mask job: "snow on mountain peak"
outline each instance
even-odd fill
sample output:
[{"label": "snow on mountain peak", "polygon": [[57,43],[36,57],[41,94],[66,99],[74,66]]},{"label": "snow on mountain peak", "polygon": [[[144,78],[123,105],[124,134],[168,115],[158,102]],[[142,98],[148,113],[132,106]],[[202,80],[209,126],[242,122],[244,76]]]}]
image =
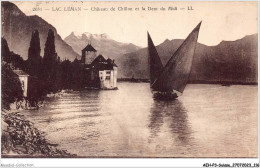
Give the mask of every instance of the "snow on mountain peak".
[{"label": "snow on mountain peak", "polygon": [[76,32],[74,31],[70,34],[78,38],[79,39],[84,38],[91,39],[89,38],[100,39],[109,39],[109,37],[106,33],[100,34],[92,34],[88,32],[82,33]]},{"label": "snow on mountain peak", "polygon": [[72,35],[78,37],[76,38],[81,38],[82,34],[78,32],[74,31],[70,34]]}]

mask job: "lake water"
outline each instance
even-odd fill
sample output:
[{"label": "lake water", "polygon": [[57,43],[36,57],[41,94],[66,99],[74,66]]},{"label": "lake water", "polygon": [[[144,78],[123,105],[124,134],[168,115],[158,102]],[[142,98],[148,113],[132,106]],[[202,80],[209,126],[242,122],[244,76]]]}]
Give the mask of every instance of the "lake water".
[{"label": "lake water", "polygon": [[46,133],[46,137],[50,142],[59,144],[59,148],[69,150],[67,151],[82,157],[257,157],[258,153],[257,149],[258,141],[258,137],[257,86],[250,86],[234,85],[229,87],[218,85],[213,85],[197,84],[187,85],[183,95],[174,101],[157,101],[153,100],[148,83],[136,83],[120,82],[118,85],[119,90],[104,91],[90,90],[65,94],[59,98],[53,98],[46,103],[40,110],[24,111],[24,114],[32,121],[33,121],[38,129]]}]

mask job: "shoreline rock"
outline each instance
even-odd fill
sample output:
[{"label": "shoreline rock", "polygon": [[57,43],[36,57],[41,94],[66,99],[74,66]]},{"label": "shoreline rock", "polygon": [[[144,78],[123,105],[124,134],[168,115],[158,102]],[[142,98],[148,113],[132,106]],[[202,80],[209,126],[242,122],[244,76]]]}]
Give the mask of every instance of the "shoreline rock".
[{"label": "shoreline rock", "polygon": [[58,144],[52,144],[48,142],[45,138],[44,134],[34,127],[33,123],[25,119],[25,117],[18,112],[9,113],[5,111],[2,111],[2,117],[1,121],[2,125],[1,145],[2,157],[19,157],[23,156],[27,158],[30,157],[40,157],[57,158],[61,158],[76,157],[76,155],[68,153],[66,150],[61,150],[57,148]]}]

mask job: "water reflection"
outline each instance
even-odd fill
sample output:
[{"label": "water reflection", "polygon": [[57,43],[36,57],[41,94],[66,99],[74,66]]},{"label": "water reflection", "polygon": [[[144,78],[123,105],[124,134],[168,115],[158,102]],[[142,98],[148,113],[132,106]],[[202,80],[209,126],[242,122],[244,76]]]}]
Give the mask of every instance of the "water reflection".
[{"label": "water reflection", "polygon": [[[58,98],[51,98],[38,110],[25,110],[22,112],[27,118],[32,120],[37,128],[46,133],[46,138],[52,143],[59,144],[60,148],[68,150],[71,153],[84,157],[154,157],[228,157],[239,156],[246,157],[257,156],[257,121],[257,87],[241,86],[222,87],[215,85],[192,85],[185,91],[186,95],[177,100],[168,102],[164,101],[157,101],[153,100],[148,83],[129,83],[119,83],[119,90],[115,91],[103,91],[87,90],[80,92],[74,92],[66,93]],[[195,100],[193,95],[200,95]]]},{"label": "water reflection", "polygon": [[191,134],[192,134],[192,130],[188,122],[188,118],[187,111],[180,100],[168,101],[162,101],[154,100],[154,102],[150,110],[150,123],[148,126],[150,129],[151,134],[150,138],[153,139],[157,137],[163,124],[165,124],[169,127],[169,131],[170,131],[174,139],[176,140],[184,146],[189,145],[192,143],[192,139]]},{"label": "water reflection", "polygon": [[79,96],[82,101],[83,98],[83,100],[87,98],[90,99],[98,99],[100,95],[100,91],[98,90],[86,90],[79,92]]},{"label": "water reflection", "polygon": [[163,122],[163,116],[162,112],[163,114],[162,108],[164,107],[162,103],[158,101],[154,101],[154,103],[151,108],[150,111],[151,115],[150,113],[150,124],[148,126],[151,130],[151,137],[152,139],[158,136],[158,134],[160,131],[160,127],[162,126]]}]

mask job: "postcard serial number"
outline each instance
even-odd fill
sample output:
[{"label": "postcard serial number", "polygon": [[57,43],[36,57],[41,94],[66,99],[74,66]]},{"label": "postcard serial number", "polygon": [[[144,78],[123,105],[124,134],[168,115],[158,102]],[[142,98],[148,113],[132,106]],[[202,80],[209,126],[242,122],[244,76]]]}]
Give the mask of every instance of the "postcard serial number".
[{"label": "postcard serial number", "polygon": [[38,7],[35,7],[31,9],[34,11],[42,11],[42,8]]}]

